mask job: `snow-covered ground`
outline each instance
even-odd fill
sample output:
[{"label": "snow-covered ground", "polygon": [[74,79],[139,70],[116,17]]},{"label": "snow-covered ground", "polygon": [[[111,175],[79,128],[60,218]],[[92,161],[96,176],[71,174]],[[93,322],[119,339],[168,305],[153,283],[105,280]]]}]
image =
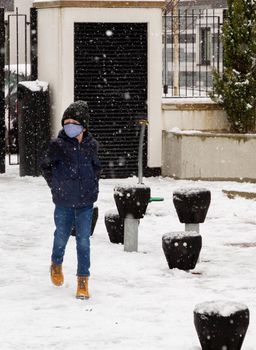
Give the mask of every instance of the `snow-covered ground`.
[{"label": "snow-covered ground", "polygon": [[[17,166],[8,167],[6,174],[0,175],[1,242],[0,247],[0,348],[4,350],[59,350],[91,350],[95,349],[100,350],[199,350],[200,346],[193,323],[193,310],[196,304],[211,300],[223,299],[246,304],[249,308],[251,317],[249,328],[243,346],[243,350],[255,350],[256,346],[256,247],[234,245],[230,243],[256,243],[256,201],[244,199],[229,199],[222,193],[222,189],[229,190],[256,191],[256,184],[228,182],[208,182],[178,181],[162,177],[145,179],[145,183],[151,187],[152,196],[164,196],[165,202],[150,203],[147,214],[139,226],[139,253],[128,253],[123,251],[123,246],[110,243],[104,224],[104,213],[115,207],[113,196],[113,189],[116,184],[136,183],[136,178],[117,180],[101,180],[98,204],[100,215],[92,240],[92,262],[90,284],[91,299],[87,301],[76,300],[74,296],[76,287],[76,263],[75,240],[72,236],[67,247],[64,265],[65,285],[59,288],[51,285],[49,275],[50,258],[54,227],[53,218],[53,206],[50,193],[43,178],[19,177]],[[169,270],[161,245],[162,234],[172,231],[182,231],[185,225],[179,223],[172,201],[172,193],[176,188],[191,187],[205,187],[211,190],[212,200],[205,223],[200,228],[203,239],[203,245],[200,261],[194,271]]]}]

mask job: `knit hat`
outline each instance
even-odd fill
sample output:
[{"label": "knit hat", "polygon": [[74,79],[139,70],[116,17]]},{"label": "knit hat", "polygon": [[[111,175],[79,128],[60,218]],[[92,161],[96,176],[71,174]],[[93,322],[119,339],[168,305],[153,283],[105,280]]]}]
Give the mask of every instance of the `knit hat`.
[{"label": "knit hat", "polygon": [[80,100],[70,104],[66,109],[63,114],[62,121],[62,126],[64,125],[64,121],[67,119],[73,119],[79,122],[84,128],[88,128],[89,120],[89,110],[87,102]]}]

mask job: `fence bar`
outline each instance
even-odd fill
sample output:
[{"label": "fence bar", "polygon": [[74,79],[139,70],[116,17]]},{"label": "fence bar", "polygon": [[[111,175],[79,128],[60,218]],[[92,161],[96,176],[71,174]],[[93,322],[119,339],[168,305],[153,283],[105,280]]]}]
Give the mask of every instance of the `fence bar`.
[{"label": "fence bar", "polygon": [[17,70],[16,79],[17,85],[18,87],[19,79],[19,17],[18,8],[16,8],[16,64]]},{"label": "fence bar", "polygon": [[0,173],[5,173],[5,69],[4,71],[5,65],[5,30],[4,9],[0,7]]},{"label": "fence bar", "polygon": [[195,25],[194,8],[192,11],[192,64],[193,68],[192,73],[192,96],[196,95],[195,94],[195,61]]},{"label": "fence bar", "polygon": [[208,88],[208,72],[209,66],[211,63],[211,57],[212,56],[208,55],[208,50],[211,50],[211,46],[209,49],[209,44],[208,39],[211,35],[211,29],[208,33],[209,28],[208,25],[208,9],[206,9],[206,42],[206,53],[205,51],[206,57],[206,63],[205,61],[206,67],[205,79],[206,83],[206,94],[207,96]]},{"label": "fence bar", "polygon": [[181,93],[180,86],[181,70],[181,39],[181,23],[180,19],[181,17],[180,12],[181,12],[179,8],[178,13],[178,58],[179,62],[178,67],[178,82],[179,94],[180,97]]},{"label": "fence bar", "polygon": [[172,11],[171,22],[171,47],[172,65],[172,95],[174,95],[174,15]]},{"label": "fence bar", "polygon": [[10,134],[11,126],[11,117],[10,113],[11,95],[11,88],[10,84],[11,76],[10,57],[10,19],[11,15],[8,15],[7,26],[7,53],[8,71],[8,117],[8,149],[7,149],[9,160],[9,165],[11,162],[11,152],[10,154],[11,138]]},{"label": "fence bar", "polygon": [[201,10],[199,10],[199,96],[201,96],[201,64],[203,56],[202,50],[202,46],[201,43],[202,39],[201,22]]},{"label": "fence bar", "polygon": [[[18,7],[16,7],[16,83],[18,89],[19,79],[19,14]],[[19,154],[17,154],[17,161],[12,163],[11,160],[11,152],[9,152],[9,164],[11,165],[15,165],[19,164]],[[19,115],[18,106],[18,102],[16,102],[16,108],[17,116]],[[9,128],[9,134],[10,132],[11,128],[10,130]]]},{"label": "fence bar", "polygon": [[218,33],[217,48],[217,70],[219,74],[220,72],[220,19],[218,16]]},{"label": "fence bar", "polygon": [[[30,26],[31,24],[30,33],[30,45],[31,49],[30,53],[31,65],[31,80],[37,80],[38,78],[38,33],[37,24],[38,20],[37,13],[37,9],[35,8],[31,8],[30,11]],[[166,54],[166,61],[167,59],[167,51]]]},{"label": "fence bar", "polygon": [[23,16],[25,17],[24,27],[25,35],[25,76],[26,80],[28,79],[27,68],[28,63],[27,54],[28,50],[27,37],[27,26],[28,24],[27,19],[27,15]]},{"label": "fence bar", "polygon": [[186,95],[187,97],[188,89],[187,91],[188,87],[188,24],[187,22],[188,18],[188,14],[186,9],[185,14],[185,53],[185,85]]},{"label": "fence bar", "polygon": [[215,70],[215,52],[216,46],[215,37],[216,33],[215,31],[216,27],[215,18],[215,9],[213,9],[213,27],[212,42],[212,66]]}]

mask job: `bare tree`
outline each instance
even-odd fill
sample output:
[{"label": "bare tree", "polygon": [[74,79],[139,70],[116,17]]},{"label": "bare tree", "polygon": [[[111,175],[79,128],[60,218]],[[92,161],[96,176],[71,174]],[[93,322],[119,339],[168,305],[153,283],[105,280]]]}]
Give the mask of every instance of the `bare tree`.
[{"label": "bare tree", "polygon": [[174,12],[172,11],[177,10],[179,2],[181,1],[179,0],[167,0],[166,2],[165,9],[166,13],[170,12]]},{"label": "bare tree", "polygon": [[172,27],[173,31],[172,36],[173,34],[173,94],[174,96],[178,96],[179,90],[179,23],[178,8],[180,0],[170,0],[166,2],[165,10],[165,14],[166,16],[168,12],[172,12],[173,25]]}]

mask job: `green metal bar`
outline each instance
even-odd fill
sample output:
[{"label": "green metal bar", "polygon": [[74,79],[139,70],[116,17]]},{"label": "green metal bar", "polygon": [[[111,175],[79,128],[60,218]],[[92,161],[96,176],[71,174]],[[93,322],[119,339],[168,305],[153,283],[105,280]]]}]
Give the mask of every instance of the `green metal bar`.
[{"label": "green metal bar", "polygon": [[149,202],[155,202],[164,201],[164,198],[160,197],[151,197],[149,200]]}]

